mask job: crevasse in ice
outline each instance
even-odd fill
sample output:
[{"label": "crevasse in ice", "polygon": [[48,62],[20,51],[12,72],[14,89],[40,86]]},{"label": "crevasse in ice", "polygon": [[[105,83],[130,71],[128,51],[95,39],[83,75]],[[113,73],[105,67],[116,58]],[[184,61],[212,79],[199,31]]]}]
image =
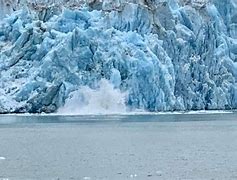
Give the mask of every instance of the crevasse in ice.
[{"label": "crevasse in ice", "polygon": [[126,94],[125,104],[129,110],[138,109],[153,111],[195,110],[210,109],[233,109],[237,107],[237,0],[231,0],[129,0],[107,0],[73,1],[69,0],[55,1],[14,1],[0,0],[0,55],[0,113],[27,112],[54,112],[63,107],[70,97],[81,89],[87,87],[93,91],[101,88],[101,81],[107,80],[113,85],[115,90]]}]

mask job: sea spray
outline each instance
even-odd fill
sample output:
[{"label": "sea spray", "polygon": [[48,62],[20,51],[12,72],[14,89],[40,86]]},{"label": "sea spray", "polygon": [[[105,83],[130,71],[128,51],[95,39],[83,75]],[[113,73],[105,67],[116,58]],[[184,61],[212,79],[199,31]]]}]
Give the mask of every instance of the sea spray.
[{"label": "sea spray", "polygon": [[109,80],[102,79],[99,83],[99,88],[97,89],[92,89],[87,86],[83,86],[78,90],[71,93],[69,98],[66,101],[65,105],[61,108],[59,109],[58,114],[80,115],[80,114],[84,115],[85,114],[109,114],[126,113],[126,106],[125,102],[126,102],[127,93],[126,92],[122,92],[118,89],[113,87],[115,86],[108,81]]}]

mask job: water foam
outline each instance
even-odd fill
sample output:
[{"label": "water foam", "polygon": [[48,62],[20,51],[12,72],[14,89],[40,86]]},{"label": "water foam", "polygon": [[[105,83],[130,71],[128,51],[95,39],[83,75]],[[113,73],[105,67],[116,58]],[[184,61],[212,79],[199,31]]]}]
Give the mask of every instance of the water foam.
[{"label": "water foam", "polygon": [[99,84],[99,88],[97,89],[92,89],[87,86],[83,86],[78,90],[72,93],[68,99],[67,99],[65,104],[64,107],[63,107],[58,110],[58,114],[67,115],[77,115],[98,114],[117,114],[126,113],[126,104],[125,104],[127,93],[122,93],[119,89],[115,89],[113,85],[108,81],[104,79],[102,79]]}]

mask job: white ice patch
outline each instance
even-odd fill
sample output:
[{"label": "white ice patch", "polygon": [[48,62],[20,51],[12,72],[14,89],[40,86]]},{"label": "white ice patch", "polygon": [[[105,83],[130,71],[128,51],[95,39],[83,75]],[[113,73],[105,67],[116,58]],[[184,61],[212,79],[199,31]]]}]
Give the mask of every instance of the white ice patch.
[{"label": "white ice patch", "polygon": [[86,86],[82,87],[77,91],[73,92],[70,97],[66,100],[64,107],[60,108],[58,112],[58,114],[66,115],[70,115],[103,114],[109,114],[126,113],[126,109],[125,100],[127,95],[126,93],[122,93],[119,89],[115,89],[112,84],[108,82],[108,81],[104,79],[100,81],[100,85],[99,89],[92,89]]},{"label": "white ice patch", "polygon": [[91,178],[89,177],[84,177],[83,180],[91,180]]},{"label": "white ice patch", "polygon": [[3,157],[0,157],[0,160],[5,160],[7,158]]}]

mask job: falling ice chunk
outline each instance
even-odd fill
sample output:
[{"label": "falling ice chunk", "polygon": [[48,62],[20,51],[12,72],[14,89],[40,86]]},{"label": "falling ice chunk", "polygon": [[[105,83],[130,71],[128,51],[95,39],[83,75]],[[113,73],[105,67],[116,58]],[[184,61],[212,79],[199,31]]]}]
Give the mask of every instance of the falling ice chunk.
[{"label": "falling ice chunk", "polygon": [[0,160],[5,160],[7,158],[3,157],[0,157]]}]

